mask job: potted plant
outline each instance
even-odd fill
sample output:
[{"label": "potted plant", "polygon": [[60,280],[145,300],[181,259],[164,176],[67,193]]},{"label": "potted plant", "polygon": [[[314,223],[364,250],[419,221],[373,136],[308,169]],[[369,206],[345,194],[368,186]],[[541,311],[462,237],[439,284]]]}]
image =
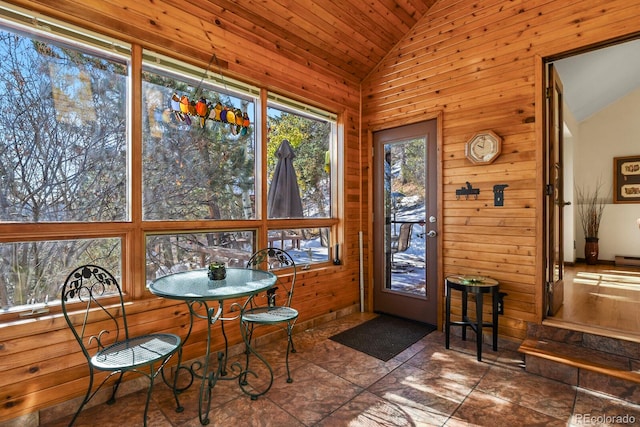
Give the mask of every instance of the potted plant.
[{"label": "potted plant", "polygon": [[224,263],[220,262],[214,262],[210,264],[209,263],[209,268],[208,275],[211,280],[221,280],[225,279],[226,275],[226,268]]},{"label": "potted plant", "polygon": [[597,263],[599,250],[598,244],[599,238],[599,230],[600,224],[606,203],[606,199],[602,195],[601,188],[602,184],[599,179],[593,190],[586,190],[582,187],[576,187],[578,212],[585,238],[585,260],[587,264],[593,265]]}]

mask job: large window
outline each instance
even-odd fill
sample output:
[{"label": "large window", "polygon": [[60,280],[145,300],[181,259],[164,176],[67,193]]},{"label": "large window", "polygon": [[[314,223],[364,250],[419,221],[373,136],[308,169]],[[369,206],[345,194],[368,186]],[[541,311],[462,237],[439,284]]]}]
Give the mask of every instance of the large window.
[{"label": "large window", "polygon": [[215,230],[215,231],[196,233],[182,233],[155,235],[148,235],[146,241],[147,255],[146,276],[147,282],[172,273],[203,268],[214,262],[220,262],[230,267],[245,267],[254,250],[255,238],[255,231],[247,230],[237,231]]},{"label": "large window", "polygon": [[122,221],[128,219],[127,146],[126,129],[127,103],[127,64],[115,58],[67,47],[63,44],[44,39],[29,37],[13,31],[0,29],[0,134],[3,142],[0,149],[0,219],[4,221],[26,223],[69,221],[89,222],[96,221]]},{"label": "large window", "polygon": [[[201,268],[216,260],[233,267],[243,267],[253,251],[268,244],[289,250],[303,269],[330,262],[338,219],[334,205],[337,149],[336,116],[215,73],[215,62],[203,69],[51,21],[47,21],[5,11],[7,20],[0,21],[0,320],[15,320],[19,314],[35,315],[57,308],[58,293],[69,271],[82,264],[100,264],[120,278],[129,298],[151,297],[144,288],[149,281],[172,272]],[[289,185],[282,186],[277,178],[282,153],[289,150]],[[136,249],[144,238],[145,272],[126,270],[141,264]],[[131,278],[144,277],[144,283],[135,283]],[[131,69],[142,70],[141,75],[131,75]],[[286,211],[294,202],[296,211]]]},{"label": "large window", "polygon": [[[330,218],[332,213],[331,198],[332,194],[331,177],[331,151],[335,134],[334,122],[326,117],[320,117],[271,102],[267,111],[267,174],[268,178],[267,215],[269,219],[296,218]],[[312,264],[329,261],[331,253],[330,229],[313,227],[302,229],[270,229],[268,239],[269,245],[278,247],[290,252],[296,263],[308,267]]]},{"label": "large window", "polygon": [[[82,263],[101,263],[119,276],[122,256],[121,238],[70,238],[67,223],[88,224],[129,220],[129,198],[127,122],[128,90],[128,65],[125,58],[97,49],[72,47],[65,40],[27,33],[7,26],[0,29],[0,221],[4,224],[26,225],[38,223],[55,224],[48,231],[48,240],[33,227],[26,229],[24,235],[15,234],[14,228],[9,229],[14,237],[4,239],[0,246],[0,304],[3,311],[25,305],[44,305],[58,298],[58,290],[68,271]],[[0,236],[8,235],[6,229]]]},{"label": "large window", "polygon": [[229,95],[212,89],[205,81],[156,70],[146,65],[143,77],[143,220],[246,219],[255,218],[254,206],[255,188],[255,104],[252,98]]},{"label": "large window", "polygon": [[3,311],[18,306],[31,306],[46,307],[49,302],[59,299],[58,293],[60,286],[65,280],[69,272],[79,265],[88,264],[95,264],[103,266],[118,278],[121,274],[120,255],[122,251],[121,238],[94,238],[90,239],[58,240],[22,242],[0,243],[0,252],[2,256],[2,263],[0,267],[0,303]]},{"label": "large window", "polygon": [[335,134],[333,123],[326,119],[322,120],[281,108],[270,106],[267,110],[268,118],[267,159],[268,191],[268,218],[297,218],[308,217],[327,218],[331,216],[331,188],[330,151]]}]

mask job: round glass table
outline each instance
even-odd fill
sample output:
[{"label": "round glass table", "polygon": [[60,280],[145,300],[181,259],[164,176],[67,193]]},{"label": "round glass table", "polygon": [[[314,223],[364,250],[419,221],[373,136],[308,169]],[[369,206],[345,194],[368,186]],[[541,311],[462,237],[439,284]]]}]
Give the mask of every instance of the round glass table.
[{"label": "round glass table", "polygon": [[[183,391],[193,383],[194,378],[201,378],[199,401],[199,415],[201,424],[205,425],[209,423],[212,390],[218,380],[233,380],[237,379],[242,390],[254,399],[267,392],[273,382],[273,372],[267,361],[251,347],[244,333],[243,337],[246,347],[247,363],[244,369],[237,361],[231,367],[235,375],[227,376],[228,345],[223,322],[239,319],[241,311],[255,295],[272,287],[277,280],[277,276],[270,272],[256,269],[226,268],[226,278],[221,280],[209,280],[207,268],[166,275],[151,282],[148,286],[150,292],[162,298],[185,301],[190,311],[190,325],[186,336],[182,341],[182,347],[187,342],[192,330],[194,319],[199,318],[207,321],[207,334],[206,353],[202,361],[197,361],[189,365],[182,365],[182,350],[178,355],[178,363],[172,387],[177,388],[179,372],[186,371],[191,376],[187,386],[177,391]],[[254,372],[248,372],[248,359],[250,354],[255,355],[267,368],[271,377],[265,390],[257,392],[255,388],[248,387],[248,380],[256,376]],[[218,362],[216,370],[209,368],[212,327],[219,319],[226,349],[218,353]],[[235,302],[231,305],[238,307],[238,315],[227,318],[223,317],[223,301],[247,297],[243,305]]]},{"label": "round glass table", "polygon": [[222,280],[209,280],[207,269],[192,270],[168,275],[155,280],[148,287],[151,293],[164,298],[188,301],[220,301],[254,295],[270,288],[276,282],[276,276],[272,273],[264,270],[237,268],[226,268],[226,278]]}]

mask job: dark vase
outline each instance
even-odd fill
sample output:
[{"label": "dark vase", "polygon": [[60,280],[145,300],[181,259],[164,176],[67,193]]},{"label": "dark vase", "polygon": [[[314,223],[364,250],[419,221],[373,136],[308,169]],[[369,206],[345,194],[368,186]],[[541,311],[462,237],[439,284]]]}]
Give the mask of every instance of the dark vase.
[{"label": "dark vase", "polygon": [[598,238],[594,237],[586,237],[585,240],[585,260],[588,265],[593,265],[597,264],[598,258],[599,253]]}]

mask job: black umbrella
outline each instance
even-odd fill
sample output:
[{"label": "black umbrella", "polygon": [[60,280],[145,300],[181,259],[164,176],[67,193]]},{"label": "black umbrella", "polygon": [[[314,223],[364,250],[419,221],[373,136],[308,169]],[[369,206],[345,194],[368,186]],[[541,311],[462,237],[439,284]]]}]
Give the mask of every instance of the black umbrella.
[{"label": "black umbrella", "polygon": [[267,205],[268,203],[268,218],[296,218],[303,217],[302,203],[296,173],[293,164],[293,159],[295,155],[289,141],[285,139],[281,143],[276,152],[278,159],[276,166],[268,192]]}]

